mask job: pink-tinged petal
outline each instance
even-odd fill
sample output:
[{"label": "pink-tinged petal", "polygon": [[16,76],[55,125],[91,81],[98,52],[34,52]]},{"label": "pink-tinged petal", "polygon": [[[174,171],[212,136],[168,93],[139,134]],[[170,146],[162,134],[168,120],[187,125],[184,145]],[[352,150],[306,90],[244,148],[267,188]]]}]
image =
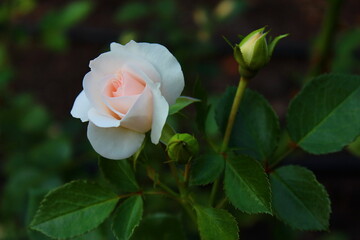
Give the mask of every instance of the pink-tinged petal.
[{"label": "pink-tinged petal", "polygon": [[[165,98],[170,105],[173,104],[180,95],[183,90],[184,86],[184,78],[181,67],[179,63],[173,55],[163,46],[158,44],[142,43],[138,43],[131,41],[121,48],[127,50],[137,56],[142,57],[148,61],[154,66],[157,71],[161,76],[161,93]],[[121,49],[116,45],[112,45],[112,49]]]},{"label": "pink-tinged petal", "polygon": [[132,55],[133,57],[127,60],[126,64],[123,65],[122,68],[125,72],[127,68],[128,67],[138,69],[139,69],[146,74],[149,79],[153,82],[161,82],[161,76],[157,68],[153,64],[152,62],[147,59],[142,55],[138,55],[133,53],[133,51],[129,51],[126,46],[116,43],[111,43],[110,47],[112,52],[121,54],[123,52],[127,52],[127,53]]},{"label": "pink-tinged petal", "polygon": [[90,62],[89,66],[96,76],[98,78],[100,78],[107,75],[114,74],[121,69],[122,66],[133,59],[137,59],[136,55],[134,55],[130,52],[128,51],[116,52],[110,51],[99,55],[98,57],[91,61]]},{"label": "pink-tinged petal", "polygon": [[111,116],[112,114],[111,112],[106,105],[102,100],[102,89],[104,89],[108,79],[112,77],[110,76],[102,76],[102,78],[96,78],[96,77],[91,70],[84,76],[83,83],[84,93],[85,91],[86,96],[90,102],[93,108],[94,107],[100,114]]},{"label": "pink-tinged petal", "polygon": [[138,132],[144,133],[150,130],[151,126],[152,118],[153,106],[152,99],[152,93],[151,89],[147,86],[130,109],[129,109],[127,113],[121,121],[121,126],[131,129]]},{"label": "pink-tinged petal", "polygon": [[83,90],[77,97],[75,100],[75,101],[71,110],[71,115],[75,118],[80,118],[82,122],[85,122],[89,120],[88,117],[88,111],[90,110],[91,106],[91,105],[89,101],[84,92]]},{"label": "pink-tinged petal", "polygon": [[140,133],[132,131],[128,129],[122,127],[112,128],[100,128],[89,122],[87,134],[90,142],[95,151],[105,158],[116,160],[125,159],[133,155],[141,146],[145,136],[145,134]]},{"label": "pink-tinged petal", "polygon": [[109,97],[105,95],[103,95],[103,99],[106,105],[115,113],[121,118],[123,118],[125,115],[134,104],[136,102],[140,95],[127,96],[121,97]]},{"label": "pink-tinged petal", "polygon": [[98,113],[96,109],[92,108],[88,111],[88,117],[91,122],[97,126],[103,128],[111,128],[120,126],[120,120],[110,117],[106,115],[102,115],[101,113]]},{"label": "pink-tinged petal", "polygon": [[151,136],[151,142],[157,145],[161,136],[162,130],[166,122],[169,110],[169,105],[165,98],[162,96],[160,91],[159,86],[157,86],[152,88],[153,102],[153,114],[152,119]]}]

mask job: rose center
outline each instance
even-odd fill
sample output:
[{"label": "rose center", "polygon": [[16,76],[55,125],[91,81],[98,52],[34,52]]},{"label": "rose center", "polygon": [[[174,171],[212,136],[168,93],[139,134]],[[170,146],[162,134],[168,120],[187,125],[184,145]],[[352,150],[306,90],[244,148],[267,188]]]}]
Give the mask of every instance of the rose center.
[{"label": "rose center", "polygon": [[128,72],[120,72],[110,79],[109,80],[107,87],[107,95],[110,97],[120,97],[136,95],[141,94],[145,87],[143,80],[142,80],[136,76]]}]

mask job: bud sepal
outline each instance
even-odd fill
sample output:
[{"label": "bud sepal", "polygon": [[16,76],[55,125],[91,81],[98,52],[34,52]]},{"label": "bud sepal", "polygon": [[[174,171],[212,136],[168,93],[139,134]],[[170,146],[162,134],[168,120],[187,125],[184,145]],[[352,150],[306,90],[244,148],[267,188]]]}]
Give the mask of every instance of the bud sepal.
[{"label": "bud sepal", "polygon": [[275,47],[280,40],[289,35],[287,34],[278,36],[268,45],[266,38],[269,32],[264,32],[266,27],[259,29],[252,32],[242,39],[240,43],[233,46],[234,52],[234,57],[239,65],[238,69],[241,76],[245,78],[250,79],[254,77],[261,68],[262,68],[269,62]]},{"label": "bud sepal", "polygon": [[179,163],[187,163],[198,153],[199,149],[199,145],[197,141],[192,135],[185,133],[181,134],[175,134],[169,141],[167,148],[167,152],[170,159]]}]

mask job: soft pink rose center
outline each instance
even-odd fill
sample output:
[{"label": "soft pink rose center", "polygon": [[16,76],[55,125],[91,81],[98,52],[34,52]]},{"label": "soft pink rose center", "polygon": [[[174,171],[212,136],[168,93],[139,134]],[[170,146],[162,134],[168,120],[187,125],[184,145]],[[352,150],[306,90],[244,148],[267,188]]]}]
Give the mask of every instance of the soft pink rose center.
[{"label": "soft pink rose center", "polygon": [[130,72],[126,71],[120,71],[112,77],[108,79],[104,92],[105,97],[107,104],[111,111],[112,116],[118,119],[122,119],[126,115],[129,110],[135,103],[139,97],[143,92],[145,88],[146,84],[143,80],[136,75]]},{"label": "soft pink rose center", "polygon": [[141,94],[145,87],[145,83],[139,78],[127,72],[120,72],[113,78],[109,80],[107,87],[106,95],[109,97],[120,97],[136,95]]}]

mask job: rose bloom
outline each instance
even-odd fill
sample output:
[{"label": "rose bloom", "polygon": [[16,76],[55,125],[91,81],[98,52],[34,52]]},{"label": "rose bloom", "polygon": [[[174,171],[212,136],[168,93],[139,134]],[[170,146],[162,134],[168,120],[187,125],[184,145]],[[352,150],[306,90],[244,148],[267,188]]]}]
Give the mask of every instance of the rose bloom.
[{"label": "rose bloom", "polygon": [[151,140],[153,144],[158,144],[169,110],[169,105],[173,104],[180,95],[184,87],[184,77],[180,65],[174,56],[162,45],[131,41],[125,45],[111,42],[110,51],[102,54],[90,62],[90,70],[83,79],[83,91],[77,96],[70,114],[76,118],[80,118],[83,123],[89,121],[87,132],[88,139],[95,151],[104,157],[115,160],[128,158],[136,152],[142,144],[146,133],[151,129]]}]

